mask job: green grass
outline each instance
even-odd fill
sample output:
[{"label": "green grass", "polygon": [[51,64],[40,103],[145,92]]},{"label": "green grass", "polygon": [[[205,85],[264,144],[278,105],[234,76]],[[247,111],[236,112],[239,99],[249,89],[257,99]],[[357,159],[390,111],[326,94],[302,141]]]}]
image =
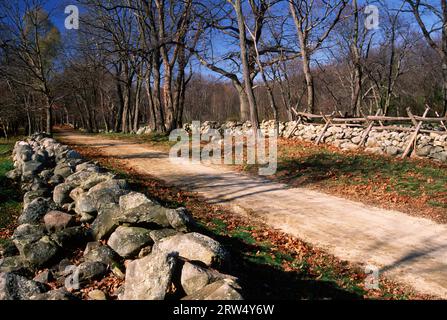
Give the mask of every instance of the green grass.
[{"label": "green grass", "polygon": [[17,186],[13,184],[7,179],[5,175],[9,170],[13,169],[13,163],[11,158],[11,154],[15,141],[11,140],[0,139],[0,229],[8,226],[13,222],[20,212],[21,208],[21,196],[20,191]]}]

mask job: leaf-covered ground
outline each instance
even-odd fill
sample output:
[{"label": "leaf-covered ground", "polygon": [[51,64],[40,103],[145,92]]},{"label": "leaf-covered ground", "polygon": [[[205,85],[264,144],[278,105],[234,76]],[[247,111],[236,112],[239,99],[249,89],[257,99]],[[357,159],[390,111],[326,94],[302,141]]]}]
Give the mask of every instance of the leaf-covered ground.
[{"label": "leaf-covered ground", "polygon": [[363,299],[367,298],[380,299],[423,299],[431,297],[416,294],[408,288],[381,277],[379,290],[369,290],[365,288],[366,275],[361,267],[338,259],[298,239],[268,227],[261,222],[234,213],[222,207],[209,205],[195,193],[181,191],[175,187],[167,185],[151,176],[137,173],[122,160],[102,156],[97,148],[85,147],[73,147],[88,158],[97,160],[104,166],[120,174],[131,182],[133,189],[146,193],[150,197],[168,206],[185,206],[199,223],[200,231],[217,239],[229,249],[232,255],[232,264],[225,271],[239,277],[245,290],[245,297],[249,299]]}]

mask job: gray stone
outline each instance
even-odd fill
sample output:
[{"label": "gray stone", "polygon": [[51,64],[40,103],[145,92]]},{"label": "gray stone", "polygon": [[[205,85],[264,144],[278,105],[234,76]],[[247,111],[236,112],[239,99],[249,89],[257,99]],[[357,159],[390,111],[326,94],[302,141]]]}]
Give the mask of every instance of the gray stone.
[{"label": "gray stone", "polygon": [[53,186],[56,186],[64,182],[64,177],[58,174],[54,174],[48,181],[49,184]]},{"label": "gray stone", "polygon": [[433,158],[442,162],[447,162],[447,152],[438,152],[440,153],[436,153],[432,155]]},{"label": "gray stone", "polygon": [[107,300],[107,296],[106,295],[103,291],[99,290],[93,290],[88,293],[88,297],[93,300]]},{"label": "gray stone", "polygon": [[67,300],[79,300],[76,296],[71,293],[69,293],[66,289],[62,288],[52,290],[45,293],[36,294],[30,297],[30,300],[43,300],[48,301]]},{"label": "gray stone", "polygon": [[171,210],[163,207],[159,205],[152,203],[146,203],[140,205],[137,207],[124,211],[122,215],[118,218],[118,222],[122,223],[137,224],[155,224],[162,227],[170,227],[170,225],[166,213]]},{"label": "gray stone", "polygon": [[365,148],[365,152],[376,154],[379,154],[377,155],[383,154],[383,150],[379,147],[368,147],[370,148]]},{"label": "gray stone", "polygon": [[170,253],[158,252],[152,252],[151,254],[141,259],[132,261],[127,267],[125,281],[125,290],[123,295],[119,297],[122,300],[163,300],[167,292],[171,285],[172,277],[176,263],[176,256]]},{"label": "gray stone", "polygon": [[34,281],[26,279],[26,278],[15,274],[9,273],[0,273],[0,300],[27,300],[31,298],[31,296],[44,292],[44,289],[42,285]]},{"label": "gray stone", "polygon": [[176,230],[167,228],[165,228],[163,229],[155,230],[151,231],[149,235],[154,242],[156,242],[164,238],[173,236],[179,233]]},{"label": "gray stone", "polygon": [[80,222],[83,223],[92,223],[90,222],[94,221],[95,217],[93,214],[89,214],[89,213],[82,212],[80,215]]},{"label": "gray stone", "polygon": [[28,178],[30,178],[37,175],[44,167],[44,165],[42,162],[36,161],[30,160],[32,161],[27,161],[23,163],[22,168],[22,173],[23,177]]},{"label": "gray stone", "polygon": [[59,231],[51,235],[51,239],[58,244],[61,248],[79,248],[84,246],[91,239],[91,235],[89,231],[81,226],[71,227]]},{"label": "gray stone", "polygon": [[174,209],[168,210],[166,212],[166,216],[170,225],[176,230],[179,231],[183,232],[187,232],[190,230],[193,225],[193,220],[191,216],[187,212],[186,208],[181,207],[181,208]]},{"label": "gray stone", "polygon": [[2,242],[0,244],[0,256],[3,257],[9,257],[18,254],[18,250],[17,248],[11,239],[5,239],[7,240],[2,240]]},{"label": "gray stone", "polygon": [[53,170],[49,169],[45,170],[43,170],[39,175],[40,177],[46,181],[48,181],[53,175]]},{"label": "gray stone", "polygon": [[122,257],[127,258],[137,255],[140,250],[145,246],[152,243],[152,239],[150,237],[150,230],[144,229],[144,228],[120,226],[113,232],[108,241],[108,245],[116,252]]},{"label": "gray stone", "polygon": [[86,213],[95,213],[97,210],[95,203],[95,202],[92,198],[92,197],[85,193],[79,195],[75,201],[75,212],[79,214]]},{"label": "gray stone", "polygon": [[127,194],[120,197],[119,202],[120,207],[123,211],[133,209],[143,204],[151,204],[152,202],[151,200],[147,198],[144,194],[136,192],[131,192]]},{"label": "gray stone", "polygon": [[69,165],[65,163],[59,163],[54,169],[54,175],[59,175],[63,177],[64,179],[68,177],[73,173],[71,168],[70,165]]},{"label": "gray stone", "polygon": [[21,216],[18,219],[19,224],[32,223],[30,224],[40,223],[43,217],[47,212],[56,207],[49,199],[43,198],[37,198],[32,201],[29,204],[22,212]]},{"label": "gray stone", "polygon": [[12,238],[11,238],[18,250],[22,252],[23,248],[26,244],[33,243],[41,239],[45,234],[45,228],[41,225],[22,224],[17,227],[14,232]]},{"label": "gray stone", "polygon": [[107,271],[107,266],[104,264],[100,262],[94,262],[89,261],[82,263],[79,265],[74,273],[78,278],[80,283],[84,283],[93,280],[97,279],[104,275]]},{"label": "gray stone", "polygon": [[236,280],[236,278],[228,275],[222,274],[216,271],[204,268],[186,261],[183,266],[181,272],[181,283],[182,287],[187,295],[190,295],[200,290],[210,283],[214,282],[219,280],[226,279]]},{"label": "gray stone", "polygon": [[53,195],[53,200],[57,205],[61,206],[67,203],[68,203],[72,202],[70,197],[70,193],[73,189],[73,185],[66,183],[61,183],[54,188]]},{"label": "gray stone", "polygon": [[84,251],[84,260],[92,262],[100,262],[106,265],[110,265],[114,264],[117,259],[116,253],[109,247],[98,242],[89,242],[86,247]]},{"label": "gray stone", "polygon": [[47,269],[41,272],[33,278],[33,280],[40,283],[47,284],[53,280],[54,278],[52,272],[49,270]]},{"label": "gray stone", "polygon": [[107,181],[100,183],[95,186],[88,191],[88,195],[92,201],[97,210],[98,210],[104,205],[111,203],[118,203],[121,196],[129,192],[126,180],[121,179],[121,180],[112,179]]},{"label": "gray stone", "polygon": [[50,211],[44,216],[44,220],[45,226],[48,232],[49,231],[54,232],[59,231],[73,225],[75,221],[74,217],[72,215],[59,211]]},{"label": "gray stone", "polygon": [[77,172],[72,174],[65,179],[65,182],[68,183],[72,184],[73,186],[78,187],[82,184],[82,182],[88,179],[92,173],[93,172],[87,171],[79,171]]},{"label": "gray stone", "polygon": [[0,260],[0,272],[10,272],[18,274],[24,274],[29,273],[29,267],[28,263],[23,260],[21,256],[9,256],[1,259]]},{"label": "gray stone", "polygon": [[385,152],[389,155],[394,156],[398,155],[400,150],[394,146],[387,146],[385,150]]},{"label": "gray stone", "polygon": [[21,252],[23,259],[31,265],[35,267],[41,267],[46,265],[54,260],[58,253],[59,249],[55,242],[54,242],[47,236],[45,236],[38,241],[33,243],[29,243],[25,244]]},{"label": "gray stone", "polygon": [[239,292],[240,286],[234,281],[230,279],[223,279],[210,284],[204,287],[198,291],[193,294],[189,295],[181,300],[243,300],[243,298]]},{"label": "gray stone", "polygon": [[96,165],[93,163],[89,162],[85,162],[76,166],[75,171],[78,172],[82,171],[93,172],[100,172],[100,168]]},{"label": "gray stone", "polygon": [[180,234],[170,237],[162,239],[154,245],[154,250],[158,250],[166,252],[178,252],[179,256],[192,261],[198,261],[203,263],[208,266],[209,266],[215,263],[220,263],[227,259],[228,254],[221,244],[207,236],[197,233],[190,233],[186,234]]},{"label": "gray stone", "polygon": [[42,189],[34,191],[29,191],[24,194],[23,202],[24,208],[28,206],[32,201],[38,198],[43,198],[47,196],[48,196],[48,192],[45,190]]},{"label": "gray stone", "polygon": [[109,236],[116,228],[119,224],[116,222],[119,220],[119,216],[122,214],[121,210],[119,206],[115,204],[109,204],[104,206],[100,209],[96,218],[93,222],[91,226],[93,238],[96,240],[100,240],[105,238]]},{"label": "gray stone", "polygon": [[22,173],[21,170],[17,169],[13,169],[13,170],[7,172],[5,176],[9,179],[14,180],[19,180],[19,177],[20,179]]},{"label": "gray stone", "polygon": [[100,183],[113,179],[114,175],[109,173],[92,173],[89,177],[88,179],[81,183],[80,187],[85,190],[88,190]]}]

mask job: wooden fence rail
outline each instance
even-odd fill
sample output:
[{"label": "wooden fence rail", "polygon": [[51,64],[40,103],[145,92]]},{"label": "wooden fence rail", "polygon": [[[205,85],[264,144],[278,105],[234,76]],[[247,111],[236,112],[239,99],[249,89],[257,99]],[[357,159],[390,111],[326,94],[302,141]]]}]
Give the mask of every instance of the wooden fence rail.
[{"label": "wooden fence rail", "polygon": [[[360,117],[356,117],[344,118],[339,115],[335,116],[335,112],[331,114],[320,115],[293,110],[297,119],[296,123],[284,137],[288,138],[292,137],[296,131],[299,124],[318,121],[320,120],[324,125],[316,140],[315,144],[320,144],[323,140],[325,134],[329,128],[333,126],[365,127],[361,140],[358,144],[361,148],[365,145],[371,131],[382,131],[386,130],[408,132],[412,133],[401,157],[404,158],[410,154],[414,155],[416,148],[417,137],[419,133],[430,133],[447,134],[447,116],[441,117],[435,112],[436,117],[427,117],[428,114],[431,109],[427,106],[422,116],[414,115],[407,109],[408,117],[399,117],[383,116],[380,109],[375,115],[371,115]],[[422,125],[437,123],[442,130],[437,130],[425,129]],[[399,126],[395,124],[397,122],[408,123],[410,126]],[[391,122],[392,124],[386,125],[385,122]]]}]

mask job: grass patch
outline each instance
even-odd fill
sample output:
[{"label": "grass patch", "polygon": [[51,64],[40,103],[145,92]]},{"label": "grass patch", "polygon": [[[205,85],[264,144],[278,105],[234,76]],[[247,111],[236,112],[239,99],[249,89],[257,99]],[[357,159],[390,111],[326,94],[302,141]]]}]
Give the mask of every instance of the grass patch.
[{"label": "grass patch", "polygon": [[11,158],[11,154],[15,141],[11,140],[0,139],[0,229],[6,228],[12,224],[20,213],[22,196],[19,188],[8,179],[5,176],[7,172],[13,169],[13,163]]}]

